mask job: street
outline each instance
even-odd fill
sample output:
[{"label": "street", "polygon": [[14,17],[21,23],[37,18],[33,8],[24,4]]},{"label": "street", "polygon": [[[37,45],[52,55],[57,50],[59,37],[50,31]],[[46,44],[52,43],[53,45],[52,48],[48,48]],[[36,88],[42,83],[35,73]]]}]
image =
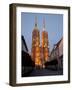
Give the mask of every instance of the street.
[{"label": "street", "polygon": [[31,76],[45,76],[58,75],[63,75],[63,71],[61,70],[56,70],[44,69],[35,69],[28,75]]}]

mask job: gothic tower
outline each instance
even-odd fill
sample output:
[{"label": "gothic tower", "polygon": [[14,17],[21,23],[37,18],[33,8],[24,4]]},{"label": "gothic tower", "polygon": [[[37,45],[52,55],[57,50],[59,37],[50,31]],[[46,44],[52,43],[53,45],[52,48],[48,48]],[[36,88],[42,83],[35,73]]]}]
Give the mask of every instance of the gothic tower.
[{"label": "gothic tower", "polygon": [[40,66],[41,65],[40,54],[40,33],[37,26],[37,17],[35,17],[35,24],[32,34],[32,50],[31,48],[32,59],[35,63],[35,66]]},{"label": "gothic tower", "polygon": [[43,19],[43,25],[42,38],[42,47],[41,45],[42,48],[43,58],[42,59],[44,60],[42,60],[44,64],[47,60],[48,62],[49,56],[49,50],[48,45],[49,47],[48,36],[48,32],[46,31],[45,24],[45,19]]}]

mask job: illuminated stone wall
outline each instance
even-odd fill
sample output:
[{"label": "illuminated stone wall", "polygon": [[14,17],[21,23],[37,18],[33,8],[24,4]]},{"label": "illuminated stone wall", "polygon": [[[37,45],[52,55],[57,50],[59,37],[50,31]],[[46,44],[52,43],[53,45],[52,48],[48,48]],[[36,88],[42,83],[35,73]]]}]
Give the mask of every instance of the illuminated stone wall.
[{"label": "illuminated stone wall", "polygon": [[32,33],[32,58],[35,63],[36,66],[40,66],[41,65],[40,52],[40,37],[39,30],[38,29],[34,29]]},{"label": "illuminated stone wall", "polygon": [[48,32],[44,31],[42,33],[42,43],[43,53],[44,57],[43,55],[44,59],[45,62],[48,61],[49,54],[48,47]]}]

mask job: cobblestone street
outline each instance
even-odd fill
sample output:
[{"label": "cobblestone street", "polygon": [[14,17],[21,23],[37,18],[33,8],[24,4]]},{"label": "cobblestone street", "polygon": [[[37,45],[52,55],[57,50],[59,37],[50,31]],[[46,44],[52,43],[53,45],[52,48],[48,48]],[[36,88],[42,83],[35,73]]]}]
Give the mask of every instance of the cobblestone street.
[{"label": "cobblestone street", "polygon": [[34,69],[30,74],[30,76],[47,76],[51,75],[49,76],[54,75],[63,75],[63,71],[61,70],[56,70],[44,69]]}]

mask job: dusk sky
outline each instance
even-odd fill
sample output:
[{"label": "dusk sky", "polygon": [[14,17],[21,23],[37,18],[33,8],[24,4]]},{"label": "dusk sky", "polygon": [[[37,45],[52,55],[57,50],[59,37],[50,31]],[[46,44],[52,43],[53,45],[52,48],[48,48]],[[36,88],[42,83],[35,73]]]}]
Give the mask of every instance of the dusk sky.
[{"label": "dusk sky", "polygon": [[21,15],[21,35],[23,35],[25,39],[29,52],[31,52],[32,40],[32,32],[34,28],[35,24],[35,16],[37,16],[38,30],[39,28],[40,34],[40,41],[41,39],[41,33],[43,30],[43,18],[45,18],[45,23],[46,31],[48,32],[48,36],[49,44],[50,52],[52,49],[54,44],[55,44],[62,38],[63,34],[63,15],[61,14],[50,14],[36,13],[28,13],[22,12]]}]

